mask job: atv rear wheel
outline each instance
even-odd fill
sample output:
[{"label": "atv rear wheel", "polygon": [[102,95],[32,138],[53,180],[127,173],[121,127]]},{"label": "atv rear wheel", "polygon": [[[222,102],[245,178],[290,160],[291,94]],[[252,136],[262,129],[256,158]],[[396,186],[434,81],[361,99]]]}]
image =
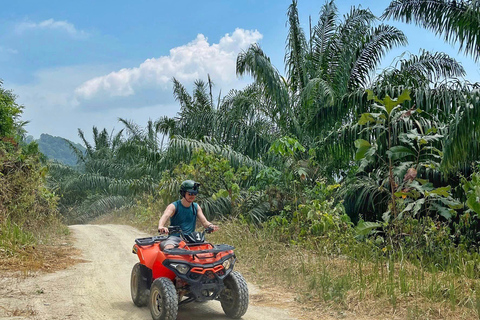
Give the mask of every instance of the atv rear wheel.
[{"label": "atv rear wheel", "polygon": [[148,268],[143,265],[137,262],[132,269],[131,278],[131,296],[133,301],[136,306],[140,307],[148,305],[149,289],[149,281],[148,272],[149,272]]},{"label": "atv rear wheel", "polygon": [[175,287],[170,279],[163,277],[156,279],[152,284],[150,291],[150,309],[153,320],[174,320],[177,318],[178,308],[178,300],[177,293]]},{"label": "atv rear wheel", "polygon": [[225,278],[224,281],[225,288],[220,294],[219,298],[223,310],[228,317],[236,319],[242,317],[246,312],[248,307],[249,299],[248,289],[246,281],[240,273],[236,271],[234,271]]}]

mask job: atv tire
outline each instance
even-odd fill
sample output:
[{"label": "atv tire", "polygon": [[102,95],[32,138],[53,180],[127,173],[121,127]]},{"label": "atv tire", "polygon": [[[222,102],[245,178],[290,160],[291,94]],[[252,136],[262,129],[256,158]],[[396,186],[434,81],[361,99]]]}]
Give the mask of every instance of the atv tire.
[{"label": "atv tire", "polygon": [[152,317],[155,320],[174,320],[177,318],[178,308],[178,298],[177,293],[175,287],[170,279],[163,277],[156,279],[152,284],[150,291],[150,295],[149,304]]},{"label": "atv tire", "polygon": [[248,306],[249,300],[249,296],[247,284],[245,280],[242,275],[238,271],[234,271],[225,278],[224,281],[225,288],[220,294],[219,298],[223,310],[228,317],[235,319],[242,317],[246,313]]},{"label": "atv tire", "polygon": [[136,306],[141,307],[148,305],[149,291],[149,278],[151,278],[149,269],[140,263],[136,263],[132,269],[131,278],[131,296],[133,301]]}]

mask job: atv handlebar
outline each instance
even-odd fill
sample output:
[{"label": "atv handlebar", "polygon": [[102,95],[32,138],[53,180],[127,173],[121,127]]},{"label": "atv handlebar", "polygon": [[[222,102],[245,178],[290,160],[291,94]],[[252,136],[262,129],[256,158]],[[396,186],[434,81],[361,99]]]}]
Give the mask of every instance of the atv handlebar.
[{"label": "atv handlebar", "polygon": [[[169,234],[174,233],[178,233],[183,234],[183,233],[182,229],[178,226],[169,226],[167,229]],[[213,225],[209,225],[208,227],[204,229],[203,233],[207,233],[209,234],[213,232],[214,230],[214,229]],[[159,233],[163,233],[160,231],[159,229]]]}]

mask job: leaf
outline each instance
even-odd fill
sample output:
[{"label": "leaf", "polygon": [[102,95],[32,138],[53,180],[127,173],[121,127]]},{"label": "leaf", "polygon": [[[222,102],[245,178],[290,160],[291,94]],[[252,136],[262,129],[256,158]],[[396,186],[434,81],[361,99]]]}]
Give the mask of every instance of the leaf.
[{"label": "leaf", "polygon": [[357,226],[355,229],[357,234],[358,235],[362,236],[366,236],[374,232],[374,230],[381,227],[382,225],[381,223],[375,222],[371,222],[361,221]]},{"label": "leaf", "polygon": [[355,159],[356,161],[364,159],[367,152],[372,148],[370,147],[362,147],[358,149],[355,155]]},{"label": "leaf", "polygon": [[360,118],[358,122],[359,125],[364,125],[371,122],[375,122],[375,118],[369,113],[363,113]]},{"label": "leaf", "polygon": [[367,140],[361,139],[356,139],[354,143],[356,148],[364,147],[366,146],[370,147],[371,145]]},{"label": "leaf", "polygon": [[422,180],[417,178],[417,180],[412,181],[409,185],[409,187],[412,187],[418,191],[423,194],[425,194],[430,191],[433,190],[433,185],[432,183],[428,181],[425,183],[420,184],[418,181],[418,180]]},{"label": "leaf", "polygon": [[386,224],[387,223],[390,221],[391,215],[391,211],[389,210],[385,212],[382,214],[382,218]]},{"label": "leaf", "polygon": [[371,148],[371,144],[367,141],[362,139],[359,139],[354,142],[354,143],[357,148],[357,151],[355,155],[355,160],[360,160],[364,158],[366,154],[370,149]]},{"label": "leaf", "polygon": [[450,208],[456,210],[461,209],[464,207],[462,203],[454,199],[442,198],[438,199],[444,204],[448,206]]},{"label": "leaf", "polygon": [[400,104],[408,100],[409,101],[411,101],[410,92],[410,90],[406,89],[402,92],[402,93],[397,99],[398,104]]},{"label": "leaf", "polygon": [[438,212],[438,214],[444,217],[445,219],[450,220],[452,216],[452,209],[448,209],[436,203],[432,203],[432,205],[431,206],[435,208]]},{"label": "leaf", "polygon": [[417,214],[420,210],[421,209],[423,204],[425,203],[425,199],[423,197],[422,199],[418,199],[420,200],[415,201],[415,205],[413,209],[413,215],[417,215]]},{"label": "leaf", "polygon": [[411,100],[410,95],[410,91],[407,89],[402,92],[402,93],[398,98],[394,99],[392,99],[387,95],[383,101],[383,103],[386,109],[388,114],[390,114],[394,108],[400,105],[404,102],[408,100]]},{"label": "leaf", "polygon": [[378,99],[378,97],[374,95],[373,91],[369,89],[366,90],[367,94],[367,100],[370,101],[370,100],[374,100],[375,102],[382,103],[382,101]]},{"label": "leaf", "polygon": [[404,146],[395,146],[391,148],[386,152],[390,159],[395,160],[397,160],[407,156],[411,155],[415,156],[415,152],[408,148]]},{"label": "leaf", "polygon": [[475,212],[475,213],[480,214],[480,202],[478,198],[479,197],[476,197],[474,193],[467,198],[467,202],[466,202],[468,207]]},{"label": "leaf", "polygon": [[441,187],[434,189],[430,191],[426,191],[425,194],[426,197],[431,196],[429,195],[433,194],[445,197],[449,197],[450,195],[451,186],[446,186],[448,187]]},{"label": "leaf", "polygon": [[417,181],[421,183],[420,184],[424,185],[430,182],[426,179],[416,178]]},{"label": "leaf", "polygon": [[401,211],[397,218],[402,220],[404,213],[406,213],[410,212],[415,204],[415,202],[412,202],[410,203],[406,206],[404,210]]}]

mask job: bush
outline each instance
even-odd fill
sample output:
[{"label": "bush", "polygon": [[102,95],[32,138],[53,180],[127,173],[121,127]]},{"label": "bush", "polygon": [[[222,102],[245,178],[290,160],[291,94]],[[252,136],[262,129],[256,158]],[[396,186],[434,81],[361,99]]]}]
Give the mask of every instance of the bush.
[{"label": "bush", "polygon": [[62,229],[57,211],[57,197],[45,187],[46,167],[42,166],[38,155],[28,148],[21,148],[20,146],[5,142],[0,144],[0,199],[0,248],[2,252],[10,255],[20,251],[23,246],[33,243],[42,237],[44,229],[50,227]]}]

